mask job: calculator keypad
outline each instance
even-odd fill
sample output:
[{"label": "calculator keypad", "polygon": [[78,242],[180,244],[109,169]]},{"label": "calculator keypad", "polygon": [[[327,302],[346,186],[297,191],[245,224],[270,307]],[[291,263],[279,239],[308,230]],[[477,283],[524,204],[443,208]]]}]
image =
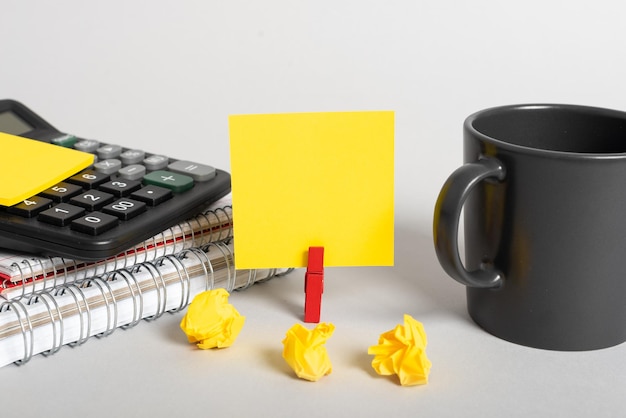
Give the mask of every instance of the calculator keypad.
[{"label": "calculator keypad", "polygon": [[71,222],[71,228],[76,231],[82,232],[91,235],[97,235],[114,228],[118,225],[119,221],[116,217],[99,212],[93,212]]},{"label": "calculator keypad", "polygon": [[216,176],[216,171],[213,167],[188,161],[170,160],[167,156],[146,153],[142,150],[132,149],[125,149],[117,145],[101,144],[96,140],[80,139],[70,135],[65,135],[52,141],[58,145],[96,154],[96,162],[89,168],[12,207],[7,208],[6,212],[26,218],[34,218],[43,223],[60,227],[69,227],[75,231],[94,236],[101,234],[114,228],[121,223],[142,215],[151,207],[155,207],[170,199],[176,195],[191,190],[197,182],[208,182]]},{"label": "calculator keypad", "polygon": [[41,196],[34,196],[14,206],[8,208],[8,212],[14,214],[27,218],[31,218],[37,216],[41,212],[51,207],[53,203],[52,199],[45,198]]},{"label": "calculator keypad", "polygon": [[106,192],[113,194],[114,196],[121,197],[126,196],[135,191],[141,188],[141,182],[137,180],[126,180],[119,179],[115,180],[109,181],[100,186],[99,189]]},{"label": "calculator keypad", "polygon": [[79,194],[83,189],[79,186],[74,184],[63,182],[61,182],[56,185],[49,188],[41,192],[39,195],[50,199],[57,203],[62,202],[66,202],[70,200],[73,196]]},{"label": "calculator keypad", "polygon": [[94,164],[94,168],[98,171],[104,174],[111,174],[115,173],[122,168],[122,161],[120,160],[111,158],[111,159],[102,160]]},{"label": "calculator keypad", "polygon": [[101,209],[105,205],[110,202],[114,200],[114,195],[98,190],[89,190],[85,192],[70,199],[70,203],[77,206],[80,206],[88,210],[93,211]]},{"label": "calculator keypad", "polygon": [[86,189],[92,189],[96,188],[103,183],[109,180],[110,176],[107,174],[89,169],[87,169],[67,179],[67,182],[75,184],[80,186]]},{"label": "calculator keypad", "polygon": [[193,188],[194,182],[191,177],[184,175],[162,170],[157,170],[145,176],[143,181],[147,184],[158,186],[171,190],[176,193],[180,193]]},{"label": "calculator keypad", "polygon": [[[70,225],[73,230],[92,235],[97,235],[117,226],[118,221],[127,221],[145,212],[147,207],[154,207],[171,198],[174,193],[182,193],[194,188],[194,179],[179,171],[195,173],[199,170],[202,181],[206,181],[215,175],[215,168],[186,161],[176,161],[167,167],[180,172],[161,170],[148,172],[146,166],[137,163],[146,159],[145,152],[138,150],[129,150],[123,151],[121,147],[114,145],[100,146],[96,151],[99,155],[116,156],[123,159],[129,165],[124,165],[121,160],[111,158],[95,163],[92,169],[85,170],[45,190],[38,195],[11,208],[12,213],[26,217],[37,216],[38,220],[49,224],[64,227]],[[156,155],[153,161],[169,162],[168,158]],[[103,212],[94,215],[95,211]]]},{"label": "calculator keypad", "polygon": [[131,194],[131,197],[144,202],[151,206],[156,206],[170,199],[173,195],[171,190],[166,188],[161,187],[154,185],[149,185],[138,190]]},{"label": "calculator keypad", "polygon": [[83,208],[65,203],[61,203],[40,213],[38,219],[43,222],[58,226],[67,226],[74,219],[82,215],[86,211]]},{"label": "calculator keypad", "polygon": [[[93,154],[95,160],[91,166],[12,206],[0,206],[0,247],[15,251],[33,253],[48,256],[59,256],[82,261],[98,261],[117,256],[126,251],[136,251],[135,246],[151,238],[155,244],[163,231],[201,213],[208,206],[231,191],[231,175],[225,171],[191,161],[183,161],[160,154],[79,137],[59,131],[25,106],[13,100],[0,100],[0,113],[13,112],[26,122],[32,130],[23,132],[21,137]],[[29,176],[32,168],[24,164],[24,174]],[[19,183],[20,178],[10,179]]]}]

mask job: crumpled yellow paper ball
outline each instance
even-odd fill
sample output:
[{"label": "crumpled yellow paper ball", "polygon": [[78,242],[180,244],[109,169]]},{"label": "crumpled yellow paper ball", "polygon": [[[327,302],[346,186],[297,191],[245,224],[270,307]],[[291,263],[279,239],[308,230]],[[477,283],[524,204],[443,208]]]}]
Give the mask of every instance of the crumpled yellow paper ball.
[{"label": "crumpled yellow paper ball", "polygon": [[228,303],[229,293],[223,288],[203,292],[195,296],[188,308],[187,312],[181,321],[180,326],[187,336],[190,343],[196,343],[200,349],[221,348],[228,347],[233,344],[242,328],[245,320],[233,306]]},{"label": "crumpled yellow paper ball", "polygon": [[326,341],[332,336],[335,328],[333,324],[329,323],[319,323],[314,329],[310,330],[300,324],[296,324],[289,329],[283,342],[284,347],[283,352],[283,357],[299,378],[311,381],[317,381],[322,377],[331,373],[332,367],[325,345]]},{"label": "crumpled yellow paper ball", "polygon": [[431,365],[426,353],[427,337],[422,324],[410,316],[404,314],[404,325],[399,325],[394,329],[380,335],[378,345],[372,346],[368,349],[368,354],[375,355],[371,365],[379,375],[389,375],[396,374],[399,378],[401,385],[405,386],[427,384]]}]

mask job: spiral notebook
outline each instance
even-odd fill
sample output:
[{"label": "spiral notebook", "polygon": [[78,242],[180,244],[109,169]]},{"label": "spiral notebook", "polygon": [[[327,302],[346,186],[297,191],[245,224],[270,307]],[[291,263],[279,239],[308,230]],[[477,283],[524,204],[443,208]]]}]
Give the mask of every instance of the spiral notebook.
[{"label": "spiral notebook", "polygon": [[220,287],[230,291],[243,289],[253,284],[288,273],[289,269],[247,270],[235,270],[232,242],[215,242],[201,248],[191,248],[175,254],[160,257],[152,262],[147,262],[87,279],[65,284],[49,291],[41,292],[31,297],[0,302],[0,367],[12,363],[23,364],[38,354],[51,355],[66,345],[81,345],[94,336],[101,337],[109,335],[117,328],[127,328],[137,325],[142,319],[153,320],[168,312],[177,312],[186,307],[195,295],[203,291]]},{"label": "spiral notebook", "polygon": [[50,289],[64,284],[154,260],[165,255],[174,254],[188,248],[201,246],[232,237],[232,202],[231,193],[209,205],[203,212],[188,220],[170,228],[134,247],[114,257],[96,262],[87,262],[57,257],[34,257],[28,254],[0,251],[0,296],[8,300],[28,297],[37,292]]}]

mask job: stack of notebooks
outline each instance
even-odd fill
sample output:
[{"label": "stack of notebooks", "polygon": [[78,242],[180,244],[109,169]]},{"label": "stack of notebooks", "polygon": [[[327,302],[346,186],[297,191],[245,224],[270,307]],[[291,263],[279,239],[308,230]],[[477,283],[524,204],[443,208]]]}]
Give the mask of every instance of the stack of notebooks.
[{"label": "stack of notebooks", "polygon": [[11,363],[22,364],[38,354],[48,355],[56,352],[64,345],[80,345],[93,336],[107,336],[119,327],[126,328],[136,325],[143,319],[152,321],[167,312],[176,312],[185,308],[197,293],[219,287],[231,292],[285,273],[289,270],[235,270],[232,240],[232,198],[228,195],[211,205],[201,214],[167,230],[115,257],[97,262],[84,262],[54,257],[35,257],[23,254],[0,252],[0,367]]}]

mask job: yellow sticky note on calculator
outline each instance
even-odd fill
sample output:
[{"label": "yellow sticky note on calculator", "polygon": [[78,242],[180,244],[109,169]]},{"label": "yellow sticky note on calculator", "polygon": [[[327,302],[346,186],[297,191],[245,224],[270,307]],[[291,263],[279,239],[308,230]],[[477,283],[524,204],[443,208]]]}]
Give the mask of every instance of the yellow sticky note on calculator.
[{"label": "yellow sticky note on calculator", "polygon": [[235,262],[237,268],[274,268],[306,266],[309,246],[324,246],[324,266],[393,266],[394,214],[394,113],[390,111],[365,111],[361,112],[325,112],[249,115],[231,115],[229,119],[234,230]]},{"label": "yellow sticky note on calculator", "polygon": [[69,177],[92,164],[94,160],[94,155],[79,151],[39,141],[16,136],[0,132],[0,206],[11,206],[27,199]]}]

